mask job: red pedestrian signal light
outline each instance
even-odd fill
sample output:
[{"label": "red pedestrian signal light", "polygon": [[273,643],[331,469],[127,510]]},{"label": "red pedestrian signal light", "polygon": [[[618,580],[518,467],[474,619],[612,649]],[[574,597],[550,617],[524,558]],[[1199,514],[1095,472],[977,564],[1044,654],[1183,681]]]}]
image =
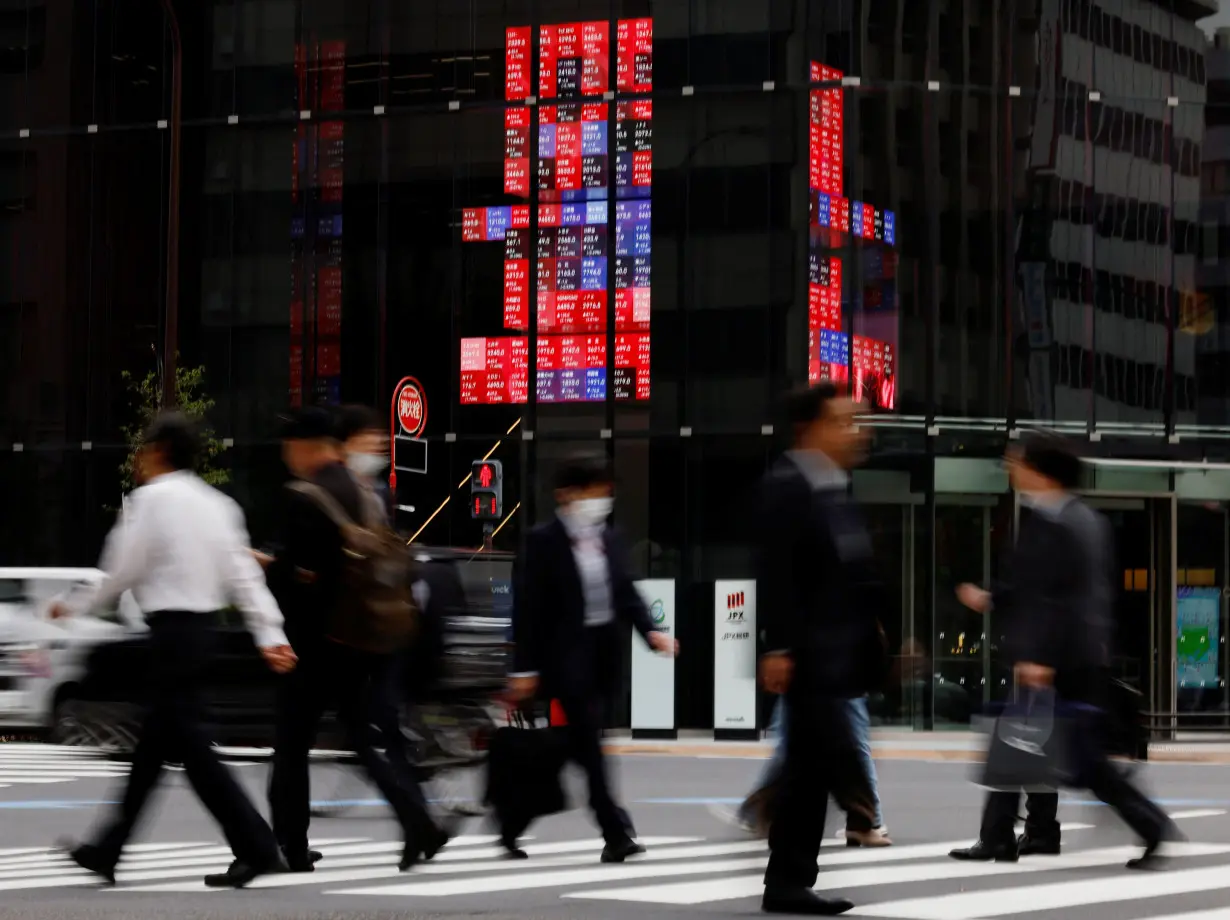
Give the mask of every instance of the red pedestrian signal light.
[{"label": "red pedestrian signal light", "polygon": [[502,465],[500,461],[488,460],[481,460],[473,462],[471,473],[471,515],[473,519],[487,521],[499,520],[502,516],[503,502]]}]

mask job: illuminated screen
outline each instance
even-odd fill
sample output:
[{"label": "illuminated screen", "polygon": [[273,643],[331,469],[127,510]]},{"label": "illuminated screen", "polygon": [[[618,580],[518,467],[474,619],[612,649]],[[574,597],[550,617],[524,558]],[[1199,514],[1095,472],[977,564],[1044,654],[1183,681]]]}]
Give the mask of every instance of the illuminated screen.
[{"label": "illuminated screen", "polygon": [[[652,101],[645,99],[594,100],[610,91],[610,23],[604,21],[543,26],[539,31],[538,95],[551,104],[511,106],[505,113],[504,193],[529,200],[533,184],[535,204],[465,209],[462,215],[462,242],[502,242],[504,247],[503,330],[525,334],[530,328],[531,270],[538,289],[534,314],[537,334],[535,398],[549,403],[605,401],[611,384],[616,401],[650,399]],[[464,338],[461,343],[461,403],[466,404],[519,403],[528,399],[528,335]],[[652,19],[620,20],[616,26],[616,92],[646,93],[652,90]],[[533,91],[531,28],[509,28],[506,37],[506,99],[522,103]],[[608,380],[608,308],[615,311],[614,380]],[[536,207],[537,232],[531,235],[531,207]],[[537,160],[531,157],[537,139]]]},{"label": "illuminated screen", "polygon": [[[810,91],[809,158],[809,382],[828,380],[850,386],[853,397],[881,410],[897,407],[897,357],[896,238],[895,213],[867,203],[844,198],[844,102],[841,71],[813,62],[809,79],[814,83],[834,83],[833,87]],[[850,237],[882,245],[853,248],[845,245]],[[851,316],[852,323],[843,324],[843,313]],[[862,291],[855,291],[856,278],[862,282]],[[860,307],[856,314],[852,307],[856,300]]]},{"label": "illuminated screen", "polygon": [[1219,668],[1221,649],[1219,633],[1221,617],[1221,588],[1208,588],[1178,587],[1177,594],[1176,627],[1176,685],[1182,689],[1220,687]]},{"label": "illuminated screen", "polygon": [[[343,234],[344,123],[340,120],[297,124],[293,151],[291,193],[295,214],[291,222],[291,263],[289,400],[294,407],[304,404],[302,385],[305,369],[314,382],[314,391],[307,396],[310,402],[330,404],[340,403]],[[300,110],[344,111],[346,42],[328,41],[313,45],[296,45],[295,62]]]}]

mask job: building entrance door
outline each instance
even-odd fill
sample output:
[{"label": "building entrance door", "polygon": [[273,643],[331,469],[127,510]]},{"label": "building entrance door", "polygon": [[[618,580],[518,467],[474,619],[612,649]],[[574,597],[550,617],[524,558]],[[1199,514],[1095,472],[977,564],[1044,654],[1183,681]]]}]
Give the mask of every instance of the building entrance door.
[{"label": "building entrance door", "polygon": [[1146,495],[1116,495],[1100,492],[1086,495],[1087,502],[1106,516],[1113,529],[1115,560],[1114,646],[1112,650],[1112,665],[1115,676],[1140,690],[1150,713],[1175,713],[1176,590],[1177,556],[1176,521],[1177,502],[1174,494]]}]

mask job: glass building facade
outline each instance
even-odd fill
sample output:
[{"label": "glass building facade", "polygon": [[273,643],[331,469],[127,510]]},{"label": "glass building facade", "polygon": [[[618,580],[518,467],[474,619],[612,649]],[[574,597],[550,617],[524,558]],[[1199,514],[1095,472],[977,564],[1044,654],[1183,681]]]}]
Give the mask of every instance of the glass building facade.
[{"label": "glass building facade", "polygon": [[[1225,644],[1230,531],[1230,44],[1207,25],[1214,0],[173,0],[174,23],[158,0],[20,0],[0,4],[0,461],[0,564],[91,564],[119,503],[134,378],[160,370],[172,308],[180,367],[202,368],[223,466],[258,543],[268,537],[282,470],[273,425],[287,406],[312,402],[390,405],[400,380],[412,376],[421,390],[420,438],[397,438],[399,526],[431,545],[480,546],[463,481],[476,458],[503,462],[505,505],[493,545],[514,551],[525,528],[551,514],[550,471],[559,457],[582,448],[608,451],[619,479],[618,524],[630,535],[640,576],[675,581],[677,726],[714,725],[715,580],[751,577],[747,530],[754,487],[780,446],[770,410],[781,390],[826,377],[848,385],[867,405],[875,449],[852,488],[866,506],[896,607],[885,626],[898,661],[889,691],[873,702],[878,722],[921,729],[962,724],[1012,683],[997,653],[996,623],[964,613],[952,594],[960,580],[989,581],[1021,517],[997,458],[1022,430],[1043,425],[1072,434],[1094,455],[1088,492],[1115,523],[1121,574],[1118,672],[1139,685],[1153,709],[1207,725],[1230,723]],[[179,227],[177,303],[168,307],[168,229]],[[177,123],[183,146],[177,169],[170,153]],[[182,49],[177,119],[176,41]]]}]

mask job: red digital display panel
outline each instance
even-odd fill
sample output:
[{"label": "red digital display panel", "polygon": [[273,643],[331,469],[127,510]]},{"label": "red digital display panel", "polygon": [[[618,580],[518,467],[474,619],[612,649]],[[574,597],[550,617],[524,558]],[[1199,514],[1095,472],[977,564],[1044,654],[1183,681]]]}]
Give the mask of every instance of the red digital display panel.
[{"label": "red digital display panel", "polygon": [[[650,340],[653,140],[651,99],[602,99],[611,88],[611,22],[599,21],[547,25],[538,30],[539,71],[533,80],[531,30],[523,27],[506,31],[506,98],[522,102],[534,88],[549,105],[509,107],[504,116],[505,140],[504,192],[531,204],[463,209],[461,224],[462,241],[504,243],[503,329],[525,334],[533,320],[538,335],[536,397],[541,402],[598,401],[608,395],[608,310],[614,309],[616,334],[613,393],[617,400],[648,400],[650,391],[649,356]],[[461,401],[468,404],[524,401],[528,383],[520,357],[512,358],[512,342],[528,355],[528,338],[518,336],[463,339]],[[616,90],[624,95],[652,91],[652,19],[620,20],[615,25]],[[530,207],[537,207],[537,232],[530,238]],[[531,313],[531,280],[538,294]]]},{"label": "red digital display panel", "polygon": [[513,404],[526,402],[528,387],[528,339],[524,337],[488,337],[461,339],[461,403],[466,404]]},{"label": "red digital display panel", "polygon": [[633,93],[649,93],[652,89],[653,57],[653,20],[649,18],[619,21],[617,32],[617,87],[619,91]]},{"label": "red digital display panel", "polygon": [[506,35],[506,61],[505,96],[508,101],[522,101],[532,93],[532,52],[531,41],[532,29],[528,27],[507,28]]},{"label": "red digital display panel", "polygon": [[[850,386],[852,397],[877,409],[895,409],[897,400],[895,257],[890,249],[870,248],[845,249],[845,237],[854,237],[888,247],[895,245],[895,214],[866,203],[851,200],[844,196],[844,94],[841,71],[813,61],[810,71],[810,82],[823,85],[811,88],[809,103],[809,237],[808,366],[810,383],[828,380]],[[849,294],[853,275],[845,259],[858,259],[856,276],[864,283],[856,304]]]},{"label": "red digital display panel", "polygon": [[[291,220],[290,361],[289,399],[294,407],[307,401],[329,404],[340,403],[341,354],[344,167],[344,123],[338,119],[314,123],[300,123],[296,126],[292,158],[291,196],[295,215]],[[344,112],[346,42],[328,41],[295,46],[298,108],[329,113]],[[312,381],[314,390],[306,395],[303,390],[304,377]]]},{"label": "red digital display panel", "polygon": [[610,42],[609,23],[605,21],[544,25],[539,31],[539,96],[545,99],[569,99],[603,94],[610,88],[609,73]]}]

